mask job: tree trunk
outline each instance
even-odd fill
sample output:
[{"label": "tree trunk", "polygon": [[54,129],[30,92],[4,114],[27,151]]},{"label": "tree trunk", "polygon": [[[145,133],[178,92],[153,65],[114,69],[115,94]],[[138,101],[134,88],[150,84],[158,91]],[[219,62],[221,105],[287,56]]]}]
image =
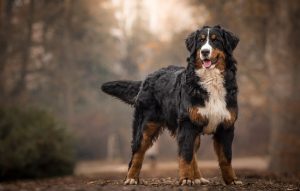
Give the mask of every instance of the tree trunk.
[{"label": "tree trunk", "polygon": [[271,113],[271,133],[270,154],[271,158],[270,165],[270,170],[279,174],[288,174],[300,176],[300,151],[299,153],[300,144],[300,81],[299,77],[300,73],[300,66],[298,57],[300,44],[299,42],[300,28],[299,20],[300,12],[300,2],[291,0],[285,1],[278,0],[270,2],[271,10],[270,21],[267,27],[266,56],[266,61],[268,66],[271,84],[270,91]]},{"label": "tree trunk", "polygon": [[26,78],[28,71],[27,72],[30,57],[30,53],[32,41],[32,28],[34,16],[34,0],[30,0],[29,4],[28,13],[27,23],[26,28],[27,26],[27,32],[25,37],[25,41],[23,45],[23,47],[21,61],[20,75],[19,79],[16,84],[15,87],[12,92],[12,96],[20,96],[26,89]]},{"label": "tree trunk", "polygon": [[74,55],[74,54],[71,41],[72,25],[73,10],[74,2],[73,2],[69,0],[65,0],[64,3],[64,15],[65,27],[63,31],[63,35],[61,55],[61,61],[62,59],[61,67],[63,78],[64,94],[65,104],[66,120],[68,127],[71,127],[73,123],[72,122],[74,118],[74,103],[73,90],[74,82],[72,82],[72,76],[74,75],[74,71],[71,69],[74,67],[74,63],[71,56]]},{"label": "tree trunk", "polygon": [[9,43],[10,36],[11,30],[10,32],[11,26],[12,10],[14,2],[14,0],[0,0],[0,100],[4,100],[5,94],[5,71],[7,56],[8,43]]}]

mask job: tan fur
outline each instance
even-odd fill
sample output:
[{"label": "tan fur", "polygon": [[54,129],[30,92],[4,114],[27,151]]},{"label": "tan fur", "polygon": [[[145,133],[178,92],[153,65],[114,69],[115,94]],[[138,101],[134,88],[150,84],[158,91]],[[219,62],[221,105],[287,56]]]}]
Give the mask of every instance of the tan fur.
[{"label": "tan fur", "polygon": [[184,159],[181,157],[179,157],[179,180],[180,182],[184,179],[186,178],[192,180],[193,180],[194,172],[192,166],[192,161],[189,163]]},{"label": "tan fur", "polygon": [[200,50],[198,50],[196,56],[195,69],[201,69],[202,67],[202,62],[200,56]]},{"label": "tan fur", "polygon": [[226,67],[225,60],[225,55],[221,50],[217,49],[213,49],[212,54],[213,55],[211,55],[213,59],[218,58],[218,60],[216,64],[215,63],[215,68],[219,69],[222,74],[224,72]]},{"label": "tan fur", "polygon": [[140,152],[138,152],[134,154],[132,161],[132,163],[127,175],[127,178],[131,178],[138,179],[141,167],[142,167],[142,165],[144,157],[144,153]]},{"label": "tan fur", "polygon": [[212,40],[215,40],[216,39],[216,35],[214,33],[211,37]]},{"label": "tan fur", "polygon": [[197,136],[196,141],[195,139],[194,150],[194,154],[192,162],[193,174],[194,172],[193,178],[196,179],[198,178],[199,180],[202,176],[201,173],[198,167],[197,160],[197,154],[196,154],[200,146],[200,136]]},{"label": "tan fur", "polygon": [[207,117],[203,116],[199,113],[198,112],[198,108],[196,107],[192,107],[188,109],[189,116],[192,121],[197,122],[208,122],[208,121]]},{"label": "tan fur", "polygon": [[144,157],[146,150],[152,146],[152,142],[151,139],[153,135],[157,134],[160,129],[160,124],[153,123],[149,122],[151,123],[148,123],[144,130],[142,139],[140,147],[138,151],[133,155],[132,160],[131,166],[127,174],[127,179],[131,178],[136,179],[138,179],[142,165]]},{"label": "tan fur", "polygon": [[219,164],[222,174],[223,179],[226,184],[230,184],[235,180],[237,180],[237,178],[231,164],[231,161],[228,161],[226,157],[225,156],[222,145],[221,145],[216,141],[214,139],[214,148],[217,155],[218,156],[218,160]]},{"label": "tan fur", "polygon": [[234,124],[237,119],[237,111],[238,110],[234,109],[229,108],[230,116],[231,116],[230,119],[225,119],[224,122],[223,122],[226,127],[230,127],[234,125]]}]

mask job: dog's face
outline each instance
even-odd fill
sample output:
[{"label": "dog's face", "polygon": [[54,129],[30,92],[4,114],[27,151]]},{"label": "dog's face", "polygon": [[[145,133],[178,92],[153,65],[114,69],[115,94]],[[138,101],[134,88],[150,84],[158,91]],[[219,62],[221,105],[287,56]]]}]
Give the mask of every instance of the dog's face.
[{"label": "dog's face", "polygon": [[206,26],[201,29],[199,29],[188,36],[186,40],[186,45],[192,56],[196,57],[196,68],[200,68],[211,69],[216,67],[220,69],[225,69],[225,57],[232,54],[233,51],[238,44],[239,40],[234,34],[218,26],[210,27]]}]

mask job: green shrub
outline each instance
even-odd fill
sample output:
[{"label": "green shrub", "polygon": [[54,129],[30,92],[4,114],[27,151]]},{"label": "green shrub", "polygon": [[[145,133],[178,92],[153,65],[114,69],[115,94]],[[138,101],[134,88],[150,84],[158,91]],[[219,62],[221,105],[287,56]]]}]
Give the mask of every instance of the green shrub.
[{"label": "green shrub", "polygon": [[44,111],[33,109],[29,109],[23,110],[15,108],[0,108],[0,180],[27,178],[38,178],[63,175],[72,174],[74,167],[74,157],[73,146],[71,143],[71,139],[63,126],[59,123],[50,115]]}]

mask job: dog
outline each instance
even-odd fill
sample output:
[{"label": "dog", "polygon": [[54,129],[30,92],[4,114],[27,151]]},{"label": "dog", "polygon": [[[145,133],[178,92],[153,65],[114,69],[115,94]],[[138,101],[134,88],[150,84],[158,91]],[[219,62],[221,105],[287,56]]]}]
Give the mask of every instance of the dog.
[{"label": "dog", "polygon": [[144,81],[115,81],[104,83],[101,88],[104,92],[118,98],[127,103],[134,106],[134,114],[132,138],[132,155],[129,163],[128,172],[124,184],[127,185],[138,184],[140,171],[142,166],[144,155],[147,150],[159,136],[163,129],[168,129],[172,135],[176,138],[178,144],[179,168],[179,185],[205,184],[210,182],[204,178],[198,168],[197,164],[196,153],[200,145],[200,137],[202,134],[213,135],[214,147],[217,156],[223,179],[226,184],[243,184],[237,178],[231,164],[232,156],[232,144],[234,136],[235,122],[238,116],[238,107],[237,98],[238,88],[236,80],[237,63],[233,56],[233,52],[239,42],[239,38],[231,32],[217,25],[212,27],[206,26],[200,28],[189,35],[185,41],[186,47],[189,52],[189,56],[187,59],[187,67],[170,66],[159,70],[147,76]]}]

